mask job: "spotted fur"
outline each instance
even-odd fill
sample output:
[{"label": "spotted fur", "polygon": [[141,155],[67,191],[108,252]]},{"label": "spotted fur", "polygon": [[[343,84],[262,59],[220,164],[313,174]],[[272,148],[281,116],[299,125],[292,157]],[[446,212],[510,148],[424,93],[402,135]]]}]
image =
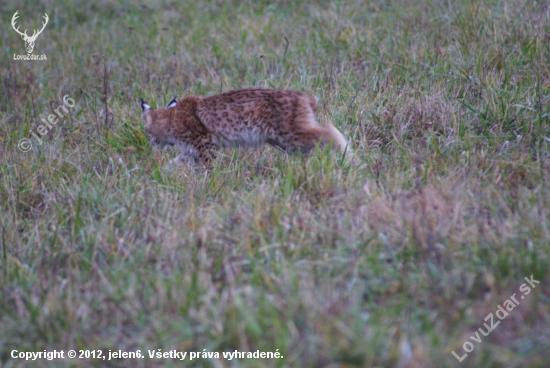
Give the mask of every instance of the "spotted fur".
[{"label": "spotted fur", "polygon": [[340,132],[333,126],[321,127],[316,120],[316,104],[314,98],[301,92],[264,89],[244,89],[232,91],[211,97],[190,95],[177,102],[173,99],[166,109],[154,110],[142,100],[142,109],[145,126],[151,144],[158,147],[175,146],[180,152],[179,158],[183,161],[190,163],[200,162],[206,166],[210,165],[216,156],[216,152],[222,147],[234,147],[238,146],[255,147],[268,143],[290,153],[309,153],[317,145],[323,146],[329,143],[343,151],[348,150],[348,143]]}]

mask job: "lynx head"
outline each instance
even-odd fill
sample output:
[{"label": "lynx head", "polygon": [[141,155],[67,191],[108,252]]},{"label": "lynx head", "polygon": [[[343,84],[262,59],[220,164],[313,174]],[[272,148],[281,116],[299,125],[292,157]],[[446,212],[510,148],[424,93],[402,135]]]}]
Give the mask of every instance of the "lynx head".
[{"label": "lynx head", "polygon": [[144,121],[144,127],[149,139],[151,146],[161,148],[174,145],[170,135],[170,114],[167,114],[167,110],[177,105],[177,101],[174,97],[169,103],[164,110],[154,109],[142,99],[141,100],[142,117]]}]

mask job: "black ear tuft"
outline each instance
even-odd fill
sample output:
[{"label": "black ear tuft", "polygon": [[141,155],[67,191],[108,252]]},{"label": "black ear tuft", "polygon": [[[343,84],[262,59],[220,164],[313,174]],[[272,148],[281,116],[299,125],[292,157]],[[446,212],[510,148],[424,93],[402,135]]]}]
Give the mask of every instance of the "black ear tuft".
[{"label": "black ear tuft", "polygon": [[176,106],[177,103],[176,98],[174,98],[168,103],[167,108],[170,108]]},{"label": "black ear tuft", "polygon": [[146,103],[142,98],[140,98],[141,102],[141,105],[142,113],[146,111],[147,110],[151,109],[151,106]]}]

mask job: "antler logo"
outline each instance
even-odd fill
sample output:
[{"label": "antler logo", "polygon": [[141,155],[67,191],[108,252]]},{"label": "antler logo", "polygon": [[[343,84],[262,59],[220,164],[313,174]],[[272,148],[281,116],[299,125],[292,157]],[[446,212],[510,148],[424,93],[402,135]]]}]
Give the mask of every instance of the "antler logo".
[{"label": "antler logo", "polygon": [[44,16],[44,20],[43,24],[42,29],[38,30],[34,30],[33,35],[28,37],[27,33],[27,29],[23,32],[19,31],[19,27],[16,27],[16,20],[19,16],[17,10],[12,18],[11,24],[15,31],[20,34],[23,39],[25,43],[25,47],[28,54],[31,54],[32,52],[37,38],[44,29],[48,22],[49,18],[45,12]]}]

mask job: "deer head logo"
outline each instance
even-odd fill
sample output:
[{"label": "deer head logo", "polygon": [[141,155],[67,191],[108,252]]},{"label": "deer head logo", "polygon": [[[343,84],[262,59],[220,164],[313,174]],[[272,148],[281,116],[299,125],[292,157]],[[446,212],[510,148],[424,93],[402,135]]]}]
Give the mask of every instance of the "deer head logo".
[{"label": "deer head logo", "polygon": [[28,54],[32,53],[36,40],[38,36],[44,29],[49,19],[46,13],[44,15],[44,20],[42,29],[40,31],[34,30],[33,35],[28,37],[27,33],[27,29],[23,32],[19,31],[19,27],[16,28],[16,20],[19,16],[17,10],[12,18],[11,24],[15,31],[20,34],[23,39],[25,43],[25,47]]}]

